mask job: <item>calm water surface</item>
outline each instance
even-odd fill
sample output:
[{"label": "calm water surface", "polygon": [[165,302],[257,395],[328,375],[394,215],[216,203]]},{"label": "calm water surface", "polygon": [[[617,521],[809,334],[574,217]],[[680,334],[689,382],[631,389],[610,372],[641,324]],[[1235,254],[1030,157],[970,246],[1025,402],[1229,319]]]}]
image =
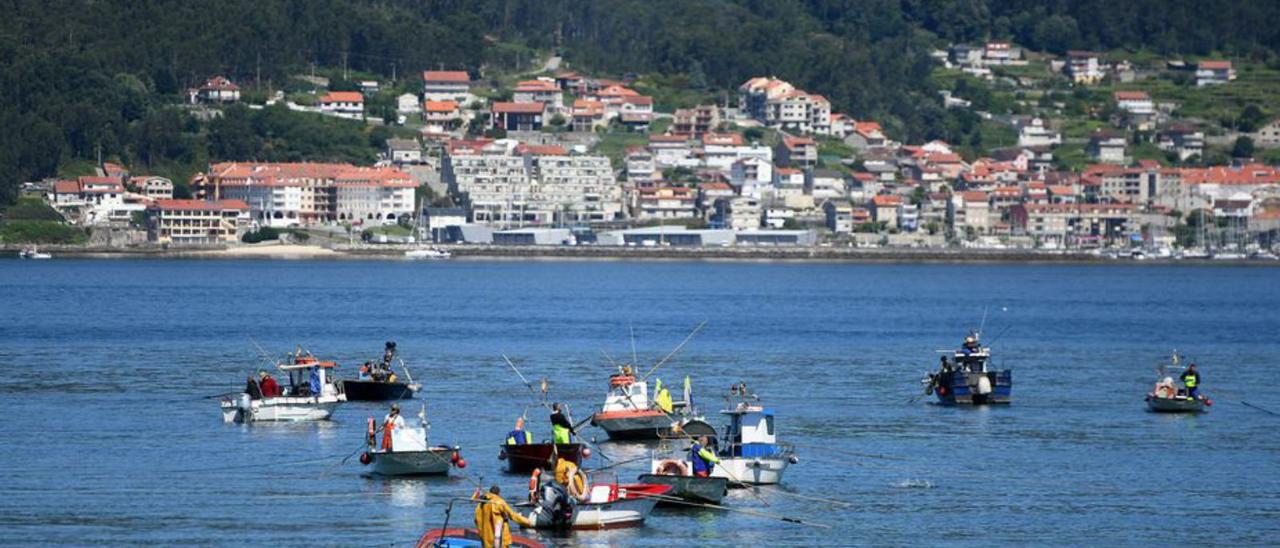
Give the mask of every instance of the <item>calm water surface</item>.
[{"label": "calm water surface", "polygon": [[[444,263],[125,260],[0,262],[0,544],[411,545],[424,530],[441,525],[447,500],[470,492],[467,479],[393,480],[367,478],[356,461],[339,462],[361,444],[366,417],[386,412],[381,404],[347,404],[326,424],[223,425],[213,395],[239,388],[259,362],[252,340],[278,354],[300,344],[340,362],[346,374],[394,339],[424,388],[434,441],[461,444],[470,475],[521,493],[526,478],[501,475],[496,446],[528,401],[526,390],[499,358],[506,351],[531,378],[550,377],[553,393],[582,418],[603,399],[611,356],[630,355],[628,325],[634,325],[641,362],[655,363],[704,318],[708,327],[657,374],[674,383],[689,373],[698,399],[710,406],[731,383],[744,379],[779,413],[780,436],[799,445],[801,463],[788,470],[783,489],[732,493],[726,504],[829,524],[829,531],[716,511],[658,510],[644,528],[543,539],[561,545],[702,545],[1271,544],[1280,539],[1280,417],[1240,405],[1239,399],[1280,411],[1280,269],[1228,267],[985,265],[911,265],[458,261]],[[1000,364],[1015,369],[1015,404],[1005,409],[947,409],[914,400],[921,374],[982,319]],[[1141,397],[1153,380],[1153,367],[1175,347],[1198,361],[1218,402],[1206,416],[1164,416],[1145,413]],[[643,445],[603,443],[600,450],[617,460],[645,455]],[[534,409],[535,432],[546,436],[545,413]],[[634,462],[619,473],[629,480],[645,466]],[[470,507],[454,515],[469,523]]]}]

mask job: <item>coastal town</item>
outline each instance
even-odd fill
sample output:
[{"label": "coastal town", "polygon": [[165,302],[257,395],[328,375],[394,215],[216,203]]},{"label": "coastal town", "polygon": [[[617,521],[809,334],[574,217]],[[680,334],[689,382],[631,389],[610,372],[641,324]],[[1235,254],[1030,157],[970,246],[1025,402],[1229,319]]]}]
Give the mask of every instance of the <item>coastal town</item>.
[{"label": "coastal town", "polygon": [[[306,76],[310,92],[270,94],[263,104],[251,103],[234,80],[217,74],[187,91],[185,108],[200,118],[217,119],[229,108],[279,108],[396,129],[375,163],[219,161],[182,182],[137,171],[110,159],[99,162],[94,174],[24,183],[24,199],[44,201],[69,225],[86,230],[82,245],[123,250],[236,248],[279,239],[337,249],[403,249],[405,245],[808,248],[998,250],[1153,258],[1274,259],[1280,231],[1280,172],[1269,153],[1280,146],[1280,118],[1221,123],[1185,114],[1179,96],[1193,102],[1246,85],[1230,59],[1133,60],[1075,50],[1062,57],[1027,51],[1012,43],[959,44],[934,52],[936,77],[953,83],[938,99],[947,109],[969,110],[984,130],[999,137],[981,143],[900,142],[882,122],[836,111],[826,97],[771,75],[744,75],[741,85],[712,102],[679,105],[636,74],[604,77],[563,69],[554,57],[536,74],[483,75],[461,70],[430,70],[398,82],[361,80],[356,91],[329,90],[326,77]],[[394,109],[367,106],[376,97],[392,97]]]}]

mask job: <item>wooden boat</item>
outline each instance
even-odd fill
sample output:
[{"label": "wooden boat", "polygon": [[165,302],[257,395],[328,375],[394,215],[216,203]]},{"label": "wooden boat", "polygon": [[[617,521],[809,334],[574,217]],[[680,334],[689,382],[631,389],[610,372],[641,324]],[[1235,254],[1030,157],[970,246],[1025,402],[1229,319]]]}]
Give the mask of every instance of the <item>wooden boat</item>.
[{"label": "wooden boat", "polygon": [[[695,477],[691,475],[641,474],[637,479],[642,483],[648,484],[665,485],[672,487],[669,496],[696,503],[719,504],[727,493],[729,481],[725,478],[707,477]],[[678,505],[678,503],[659,501],[660,505]]]},{"label": "wooden boat", "polygon": [[589,450],[584,452],[584,447],[581,443],[558,444],[544,442],[542,443],[512,445],[504,444],[500,446],[499,459],[507,462],[506,472],[525,475],[532,473],[536,469],[550,469],[553,461],[553,453],[578,465],[589,455]]},{"label": "wooden boat", "polygon": [[428,439],[429,425],[426,420],[424,407],[418,416],[418,424],[392,429],[388,446],[380,448],[376,445],[375,421],[371,416],[368,420],[368,449],[361,457],[361,463],[371,466],[372,474],[384,476],[402,476],[447,475],[451,466],[464,467],[466,462],[462,459],[458,448],[441,445],[431,446]]},{"label": "wooden boat", "polygon": [[538,490],[542,494],[534,503],[535,507],[526,516],[540,529],[556,529],[593,530],[632,527],[640,526],[661,498],[669,495],[673,487],[666,485],[644,484],[617,484],[616,480],[611,483],[592,482],[585,501],[570,500],[570,512],[563,513],[555,509],[556,502],[550,494],[553,490],[549,484]]},{"label": "wooden boat", "polygon": [[[420,538],[416,548],[482,548],[480,533],[475,528],[451,528],[449,529],[434,529],[427,532]],[[518,548],[544,548],[544,545],[530,538],[512,535],[511,539],[512,543],[510,546]]]},{"label": "wooden boat", "polygon": [[[407,366],[399,356],[395,341],[388,341],[385,346],[383,356],[376,361],[365,362],[372,371],[364,372],[359,379],[345,379],[341,381],[342,389],[348,401],[383,401],[412,399],[417,391],[421,389],[421,385],[414,382]],[[401,381],[393,370],[393,365],[398,362],[404,374],[405,381]]]},{"label": "wooden boat", "polygon": [[721,412],[731,418],[718,444],[717,455],[721,461],[712,471],[711,476],[728,479],[731,487],[744,487],[750,485],[770,485],[780,483],[787,466],[798,462],[793,445],[777,442],[774,410],[758,404],[758,396],[748,394],[744,386],[730,396],[730,405]]},{"label": "wooden boat", "polygon": [[971,332],[962,347],[954,352],[951,360],[944,356],[939,371],[929,374],[921,383],[926,384],[925,395],[936,395],[938,403],[945,405],[1011,404],[1012,378],[1010,370],[996,370],[991,367],[990,347],[981,347],[979,332]]},{"label": "wooden boat", "polygon": [[1191,397],[1185,385],[1181,385],[1181,376],[1186,368],[1181,365],[1181,358],[1175,350],[1169,363],[1160,365],[1157,369],[1157,380],[1152,390],[1144,398],[1149,410],[1153,412],[1166,413],[1197,413],[1204,412],[1207,406],[1212,406],[1212,401],[1206,398]]},{"label": "wooden boat", "polygon": [[714,429],[699,417],[691,404],[691,395],[686,382],[683,401],[672,402],[672,413],[663,412],[649,397],[647,391],[647,382],[636,378],[625,365],[620,372],[609,379],[609,391],[602,409],[591,417],[591,424],[604,430],[611,440],[651,440],[672,435],[677,430],[696,435],[715,435]]},{"label": "wooden boat", "polygon": [[290,363],[277,363],[276,368],[288,377],[288,386],[283,387],[283,395],[274,397],[262,397],[260,390],[225,396],[219,401],[225,423],[237,423],[283,421],[287,422],[328,420],[338,405],[347,400],[329,374],[337,365],[333,362],[322,362],[309,353],[304,353],[300,348],[291,358]]}]

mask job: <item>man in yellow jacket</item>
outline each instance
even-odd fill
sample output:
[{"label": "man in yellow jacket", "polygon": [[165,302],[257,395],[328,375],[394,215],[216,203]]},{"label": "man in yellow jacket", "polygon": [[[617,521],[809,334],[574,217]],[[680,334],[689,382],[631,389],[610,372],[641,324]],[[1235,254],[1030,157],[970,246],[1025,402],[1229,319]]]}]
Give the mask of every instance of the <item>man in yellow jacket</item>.
[{"label": "man in yellow jacket", "polygon": [[483,548],[505,548],[513,544],[508,521],[514,521],[523,527],[533,527],[533,522],[513,510],[509,505],[500,495],[500,490],[497,485],[493,485],[487,494],[483,496],[475,511],[475,522]]}]

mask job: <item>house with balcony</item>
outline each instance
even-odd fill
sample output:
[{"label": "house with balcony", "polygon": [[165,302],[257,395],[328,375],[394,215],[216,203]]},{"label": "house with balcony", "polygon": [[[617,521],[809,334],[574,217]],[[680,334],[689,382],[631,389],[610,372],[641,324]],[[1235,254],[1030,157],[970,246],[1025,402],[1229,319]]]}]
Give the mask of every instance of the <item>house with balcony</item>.
[{"label": "house with balcony", "polygon": [[1076,84],[1091,85],[1099,83],[1104,76],[1101,60],[1101,54],[1088,51],[1068,51],[1064,69],[1068,77]]},{"label": "house with balcony", "polygon": [[335,91],[326,94],[319,99],[321,113],[333,116],[350,119],[360,120],[364,118],[364,96],[359,92],[347,92]]},{"label": "house with balcony", "polygon": [[538,131],[542,129],[544,121],[544,104],[538,103],[494,102],[491,107],[491,123],[493,128],[509,131]]},{"label": "house with balcony", "polygon": [[1197,65],[1195,74],[1197,87],[1226,84],[1236,79],[1236,73],[1231,60],[1202,60]]},{"label": "house with balcony", "polygon": [[467,71],[424,71],[423,76],[423,101],[452,101],[465,106],[475,98],[470,94],[471,78]]}]

